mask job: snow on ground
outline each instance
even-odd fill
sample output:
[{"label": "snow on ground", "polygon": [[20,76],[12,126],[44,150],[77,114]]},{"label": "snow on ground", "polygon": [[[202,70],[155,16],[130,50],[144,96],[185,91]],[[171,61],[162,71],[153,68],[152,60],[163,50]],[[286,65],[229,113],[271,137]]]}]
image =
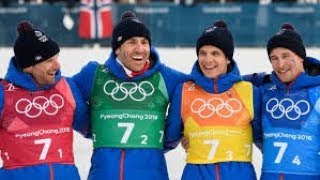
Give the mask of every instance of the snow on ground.
[{"label": "snow on ground", "polygon": [[[108,57],[110,52],[110,48],[101,48],[98,47],[94,48],[62,48],[61,51],[60,56],[62,67],[62,71],[65,76],[71,76],[77,72],[89,61],[94,60],[103,63]],[[256,72],[263,72],[261,71],[269,72],[272,70],[267,56],[266,49],[262,48],[236,48],[234,58],[238,64],[239,67],[242,74],[246,74]],[[196,59],[196,55],[195,48],[159,48],[158,51],[160,55],[162,62],[169,66],[186,73],[190,72],[192,66]],[[75,135],[74,148],[75,152],[76,164],[78,166],[81,177],[81,179],[86,180],[90,166],[90,159],[92,152],[92,145],[91,141],[82,137],[76,133]],[[185,162],[185,152],[180,146],[172,151],[167,153],[166,156],[170,178],[172,180],[176,180],[180,179]],[[0,77],[4,77],[6,72],[9,60],[13,54],[12,48],[0,48]],[[261,160],[261,153],[254,147],[253,161],[258,177],[260,176]],[[316,58],[320,57],[319,50],[320,49],[312,48],[307,49],[307,54]]]}]

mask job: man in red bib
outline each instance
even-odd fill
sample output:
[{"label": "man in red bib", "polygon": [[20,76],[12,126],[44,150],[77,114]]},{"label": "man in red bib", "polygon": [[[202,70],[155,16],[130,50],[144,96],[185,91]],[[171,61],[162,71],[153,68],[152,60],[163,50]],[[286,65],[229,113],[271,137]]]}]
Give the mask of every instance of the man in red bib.
[{"label": "man in red bib", "polygon": [[75,84],[69,79],[61,76],[59,57],[58,59],[60,49],[56,42],[41,30],[34,29],[29,22],[21,22],[17,28],[18,34],[14,47],[15,56],[11,59],[6,77],[1,81],[0,102],[0,110],[1,114],[0,123],[0,143],[1,157],[3,161],[3,166],[0,170],[0,179],[8,179],[12,180],[31,179],[47,180],[62,179],[80,179],[78,171],[74,164],[73,145],[73,129],[82,132],[85,136],[88,132],[88,110],[87,106]]}]

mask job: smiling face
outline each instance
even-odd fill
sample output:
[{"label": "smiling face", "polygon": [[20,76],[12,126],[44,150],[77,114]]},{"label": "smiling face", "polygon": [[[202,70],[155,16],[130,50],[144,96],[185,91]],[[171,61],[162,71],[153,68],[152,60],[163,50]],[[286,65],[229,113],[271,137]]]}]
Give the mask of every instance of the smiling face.
[{"label": "smiling face", "polygon": [[144,67],[147,60],[149,60],[150,54],[150,45],[148,39],[147,39],[143,37],[132,37],[124,42],[116,51],[117,58],[120,60],[123,65],[132,71],[137,72],[141,71]]},{"label": "smiling face", "polygon": [[302,58],[292,51],[288,49],[280,47],[273,49],[270,53],[269,57],[274,71],[277,76],[281,82],[285,83],[289,83],[296,79],[298,75],[302,72],[304,72],[303,62]]},{"label": "smiling face", "polygon": [[44,61],[33,66],[29,66],[29,67],[23,69],[23,73],[24,72],[31,74],[33,78],[39,86],[41,86],[53,84],[55,83],[55,79],[56,73],[61,67],[58,56],[60,56],[57,54],[47,60]]},{"label": "smiling face", "polygon": [[222,74],[226,74],[228,65],[230,62],[225,55],[222,50],[214,46],[210,45],[203,45],[199,50],[198,60],[200,68],[204,75],[208,78],[216,78]]}]

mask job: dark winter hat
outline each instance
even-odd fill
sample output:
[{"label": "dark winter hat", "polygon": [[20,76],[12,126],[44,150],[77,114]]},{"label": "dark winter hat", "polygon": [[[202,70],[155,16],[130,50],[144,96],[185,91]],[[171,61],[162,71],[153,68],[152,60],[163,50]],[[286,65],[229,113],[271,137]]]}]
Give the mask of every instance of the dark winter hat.
[{"label": "dark winter hat", "polygon": [[214,23],[213,27],[206,29],[197,41],[197,45],[196,49],[197,55],[199,54],[199,50],[202,46],[207,45],[212,45],[221,49],[229,60],[231,61],[233,60],[234,46],[233,38],[231,32],[228,30],[227,25],[224,21],[220,20],[219,20]]},{"label": "dark winter hat", "polygon": [[112,39],[112,48],[114,52],[118,47],[119,47],[127,40],[131,38],[136,36],[141,37],[145,37],[149,42],[151,48],[151,35],[149,29],[138,19],[134,13],[130,11],[127,11],[122,14],[121,21],[117,24],[113,30]]},{"label": "dark winter hat", "polygon": [[50,58],[60,52],[59,45],[46,34],[40,30],[34,29],[31,23],[27,21],[22,21],[17,27],[18,36],[15,42],[14,47],[14,51],[15,55],[14,62],[17,67],[21,69],[31,66],[49,59]]},{"label": "dark winter hat", "polygon": [[300,35],[295,31],[294,27],[290,24],[283,24],[281,27],[280,31],[275,34],[275,35],[271,37],[269,41],[268,40],[267,49],[268,54],[269,56],[271,52],[274,48],[281,47],[286,48],[294,52],[303,59],[306,59],[306,52],[304,44],[302,39]]}]

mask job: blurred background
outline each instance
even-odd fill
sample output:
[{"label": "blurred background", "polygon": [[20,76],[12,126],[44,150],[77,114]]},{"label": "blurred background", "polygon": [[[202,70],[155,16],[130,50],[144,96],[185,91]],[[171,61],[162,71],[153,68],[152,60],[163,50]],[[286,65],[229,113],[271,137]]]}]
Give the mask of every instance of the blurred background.
[{"label": "blurred background", "polygon": [[234,36],[236,46],[241,47],[264,47],[268,38],[278,30],[282,23],[287,22],[292,23],[304,38],[305,44],[309,47],[316,47],[320,45],[320,4],[320,0],[0,0],[0,47],[12,47],[16,36],[16,27],[19,22],[23,20],[29,20],[38,28],[48,32],[62,47],[81,47],[86,46],[91,47],[96,45],[109,47],[111,34],[113,28],[120,19],[122,13],[127,10],[134,11],[139,18],[151,29],[152,35],[153,45],[160,47],[194,47],[197,38],[205,27],[209,27],[215,20],[222,19],[226,21]]}]

